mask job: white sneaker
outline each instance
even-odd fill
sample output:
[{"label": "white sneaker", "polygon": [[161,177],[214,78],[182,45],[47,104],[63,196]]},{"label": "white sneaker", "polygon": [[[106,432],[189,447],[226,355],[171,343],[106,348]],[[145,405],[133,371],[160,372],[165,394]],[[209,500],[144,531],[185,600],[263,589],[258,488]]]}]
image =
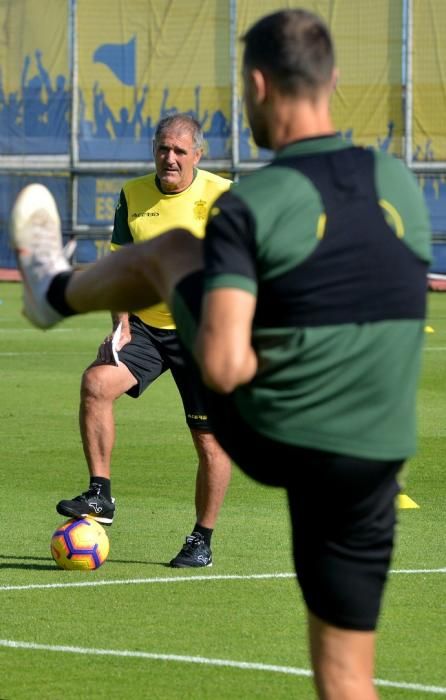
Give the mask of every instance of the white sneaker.
[{"label": "white sneaker", "polygon": [[11,244],[15,252],[23,283],[23,313],[31,323],[40,328],[49,328],[64,318],[48,303],[46,296],[50,283],[57,274],[72,269],[63,254],[60,220],[55,200],[47,188],[40,184],[31,184],[20,192],[13,207],[10,222],[10,234]]}]

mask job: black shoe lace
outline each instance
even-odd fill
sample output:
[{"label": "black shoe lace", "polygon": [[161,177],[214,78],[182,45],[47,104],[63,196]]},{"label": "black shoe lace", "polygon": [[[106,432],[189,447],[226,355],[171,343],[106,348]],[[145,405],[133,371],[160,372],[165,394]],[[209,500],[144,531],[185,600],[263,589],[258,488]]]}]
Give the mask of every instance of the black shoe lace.
[{"label": "black shoe lace", "polygon": [[89,489],[82,493],[78,496],[73,499],[75,501],[81,501],[79,502],[87,501],[91,498],[96,498],[101,495],[100,494],[100,489],[96,488],[89,488]]},{"label": "black shoe lace", "polygon": [[200,538],[195,535],[190,535],[186,537],[186,540],[182,550],[184,554],[188,554],[193,552],[193,550],[202,544],[202,542],[201,538]]}]

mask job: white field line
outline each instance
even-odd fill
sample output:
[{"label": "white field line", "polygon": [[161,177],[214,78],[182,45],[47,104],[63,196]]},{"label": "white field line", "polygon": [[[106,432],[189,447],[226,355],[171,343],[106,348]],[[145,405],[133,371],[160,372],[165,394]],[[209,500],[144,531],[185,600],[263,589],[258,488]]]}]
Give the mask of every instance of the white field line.
[{"label": "white field line", "polygon": [[[0,591],[29,590],[68,588],[122,585],[127,585],[175,583],[189,583],[197,581],[231,581],[281,579],[291,579],[296,578],[295,573],[266,573],[262,574],[238,575],[234,574],[222,575],[198,575],[144,578],[124,579],[115,579],[84,581],[18,585],[0,585]],[[389,572],[391,574],[446,574],[446,566],[445,568],[429,569],[396,569]]]},{"label": "white field line", "polygon": [[[27,650],[79,654],[94,656],[107,656],[131,658],[159,661],[165,661],[231,668],[268,672],[304,677],[309,677],[313,675],[311,670],[307,669],[254,662],[237,661],[226,659],[216,659],[198,656],[191,656],[127,650],[121,650],[58,645],[50,645],[11,640],[0,640],[0,647]],[[375,679],[375,685],[383,687],[390,687],[439,695],[446,695],[446,687],[433,686],[420,684]]]},{"label": "white field line", "polygon": [[43,589],[81,587],[116,585],[160,584],[167,583],[203,581],[242,580],[295,578],[295,573],[273,573],[269,574],[233,575],[197,575],[126,579],[115,579],[91,581],[83,581],[64,583],[16,585],[10,585],[0,586],[0,591]]},{"label": "white field line", "polygon": [[51,356],[60,355],[64,356],[71,355],[80,355],[89,353],[91,356],[92,352],[90,351],[72,351],[63,350],[59,351],[34,351],[14,352],[10,351],[0,352],[0,357],[13,357],[36,356]]},{"label": "white field line", "polygon": [[391,574],[438,574],[436,573],[442,574],[446,573],[446,567],[441,568],[431,569],[397,569],[388,571]]},{"label": "white field line", "polygon": [[[15,327],[5,328],[2,330],[2,334],[13,334],[17,333],[19,334],[31,332],[35,334],[38,329],[34,327],[30,327]],[[52,328],[48,331],[52,334],[57,333],[70,333],[81,330],[85,331],[85,328],[81,328],[58,326],[59,327]],[[6,322],[8,319],[0,319],[0,321]]]}]

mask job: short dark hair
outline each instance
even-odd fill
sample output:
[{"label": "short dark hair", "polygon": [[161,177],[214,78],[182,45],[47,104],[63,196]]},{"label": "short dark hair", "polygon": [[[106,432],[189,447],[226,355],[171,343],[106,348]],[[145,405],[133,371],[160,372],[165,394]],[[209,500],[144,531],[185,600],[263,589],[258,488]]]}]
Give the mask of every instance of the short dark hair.
[{"label": "short dark hair", "polygon": [[258,68],[269,74],[280,91],[285,94],[296,95],[311,94],[330,81],[335,63],[334,48],[329,30],[321,18],[311,12],[301,9],[290,9],[276,12],[262,18],[247,31],[241,39],[245,43],[244,64],[247,68]]},{"label": "short dark hair", "polygon": [[156,128],[154,136],[154,144],[155,148],[163,133],[163,132],[172,128],[191,132],[194,149],[197,150],[203,149],[204,145],[204,138],[202,129],[200,123],[195,118],[188,114],[182,113],[176,113],[160,120]]}]

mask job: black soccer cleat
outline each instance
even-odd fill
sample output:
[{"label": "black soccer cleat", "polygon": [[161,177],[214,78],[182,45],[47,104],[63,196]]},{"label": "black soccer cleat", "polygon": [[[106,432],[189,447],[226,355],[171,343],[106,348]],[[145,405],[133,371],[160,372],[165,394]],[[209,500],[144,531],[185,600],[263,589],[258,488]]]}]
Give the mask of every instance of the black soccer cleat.
[{"label": "black soccer cleat", "polygon": [[208,567],[212,566],[212,553],[210,548],[206,543],[202,535],[197,532],[193,532],[191,535],[187,536],[183,547],[176,557],[170,561],[170,566],[174,568],[201,567]]},{"label": "black soccer cleat", "polygon": [[59,514],[72,518],[80,519],[89,517],[104,525],[111,525],[113,521],[115,510],[115,498],[109,500],[102,495],[99,488],[90,487],[89,489],[71,500],[62,500],[57,504],[56,509]]}]

